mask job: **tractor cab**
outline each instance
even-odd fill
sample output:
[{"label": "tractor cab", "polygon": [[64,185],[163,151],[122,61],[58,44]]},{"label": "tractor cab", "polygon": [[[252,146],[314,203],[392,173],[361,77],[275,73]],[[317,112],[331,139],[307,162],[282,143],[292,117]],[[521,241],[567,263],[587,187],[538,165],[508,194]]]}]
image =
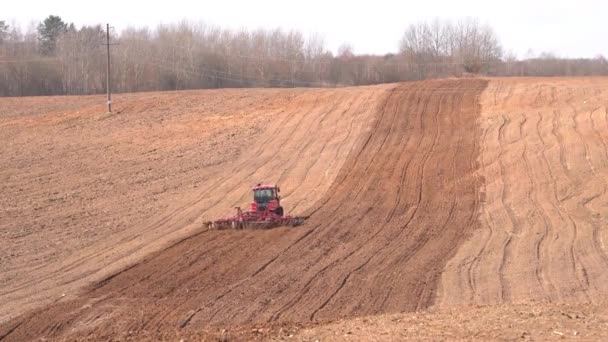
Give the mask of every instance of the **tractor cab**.
[{"label": "tractor cab", "polygon": [[259,184],[252,188],[253,194],[253,201],[250,207],[251,211],[256,212],[267,211],[274,214],[279,216],[283,216],[283,209],[280,205],[280,198],[279,193],[280,189],[275,185],[263,185]]}]

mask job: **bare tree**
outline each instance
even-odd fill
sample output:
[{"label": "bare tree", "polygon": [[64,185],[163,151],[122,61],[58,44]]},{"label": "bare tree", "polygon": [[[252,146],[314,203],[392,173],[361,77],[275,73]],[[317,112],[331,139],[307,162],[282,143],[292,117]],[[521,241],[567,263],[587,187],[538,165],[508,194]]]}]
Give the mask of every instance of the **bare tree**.
[{"label": "bare tree", "polygon": [[[456,73],[455,65],[467,72],[478,73],[490,64],[499,61],[502,54],[502,49],[494,31],[489,25],[481,25],[477,19],[468,18],[459,21],[455,24],[437,19],[430,23],[424,22],[410,25],[406,30],[400,42],[400,52],[406,59],[411,71],[415,72],[418,79],[427,78],[429,74],[433,77]],[[446,68],[442,66],[450,66],[454,66]]]},{"label": "bare tree", "polygon": [[[318,35],[304,36],[301,32],[278,29],[232,30],[200,23],[186,21],[149,28],[129,28],[112,34],[112,41],[121,44],[112,50],[114,89],[119,92],[235,87],[275,87],[357,85],[457,76],[467,73],[494,75],[543,76],[566,75],[608,75],[608,64],[603,56],[592,59],[566,59],[548,54],[530,55],[519,61],[514,54],[503,53],[498,37],[493,29],[475,19],[467,18],[455,22],[437,19],[408,25],[399,43],[399,53],[380,56],[356,55],[351,44],[341,45],[336,56],[326,49],[324,39]],[[57,17],[52,24],[30,25],[23,34],[17,24],[0,22],[0,96],[102,93],[105,86],[105,59],[100,47],[101,26],[73,27]],[[50,35],[41,27],[59,27]]]},{"label": "bare tree", "polygon": [[93,27],[84,26],[78,30],[74,27],[70,27],[57,39],[57,56],[61,62],[63,85],[65,93],[72,94],[90,94],[102,91],[104,87],[103,80],[103,52],[100,44],[103,31],[102,26],[98,25]]}]

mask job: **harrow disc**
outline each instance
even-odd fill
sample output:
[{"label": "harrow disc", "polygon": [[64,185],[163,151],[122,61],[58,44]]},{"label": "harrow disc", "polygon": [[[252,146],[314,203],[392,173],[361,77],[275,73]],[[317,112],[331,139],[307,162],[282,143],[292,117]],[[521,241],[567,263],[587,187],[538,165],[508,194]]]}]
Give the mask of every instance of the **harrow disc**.
[{"label": "harrow disc", "polygon": [[290,216],[274,218],[263,220],[256,220],[254,217],[247,216],[240,218],[228,218],[210,222],[206,222],[206,226],[210,229],[216,230],[233,229],[269,229],[282,226],[295,227],[303,224],[306,218],[304,217],[292,217]]},{"label": "harrow disc", "polygon": [[247,222],[244,222],[244,228],[249,229],[268,229],[273,227],[275,223],[270,221],[251,221]]}]

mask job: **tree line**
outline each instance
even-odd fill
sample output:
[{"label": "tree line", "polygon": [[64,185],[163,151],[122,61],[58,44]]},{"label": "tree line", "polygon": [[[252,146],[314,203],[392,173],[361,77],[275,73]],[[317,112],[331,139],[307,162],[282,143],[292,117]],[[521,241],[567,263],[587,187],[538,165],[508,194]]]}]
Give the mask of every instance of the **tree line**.
[{"label": "tree line", "polygon": [[[127,92],[235,87],[327,87],[351,85],[363,85],[475,74],[494,76],[547,76],[608,75],[608,63],[602,55],[592,59],[564,59],[548,54],[520,60],[505,52],[493,28],[474,19],[464,19],[457,21],[437,20],[412,24],[407,27],[399,43],[399,53],[382,55],[356,55],[352,46],[343,44],[335,55],[328,49],[321,35],[304,36],[301,32],[278,29],[230,30],[202,23],[182,22],[149,28],[128,28],[118,32],[112,32],[112,76],[114,92]],[[0,20],[0,96],[52,95],[65,94],[92,94],[105,92],[106,72],[105,28],[100,25],[78,27],[53,14],[24,33],[19,27]]]}]

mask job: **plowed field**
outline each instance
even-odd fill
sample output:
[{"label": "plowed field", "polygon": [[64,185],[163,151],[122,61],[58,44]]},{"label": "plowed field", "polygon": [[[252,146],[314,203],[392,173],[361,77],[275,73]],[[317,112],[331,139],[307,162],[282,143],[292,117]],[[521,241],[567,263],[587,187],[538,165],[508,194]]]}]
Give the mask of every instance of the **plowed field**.
[{"label": "plowed field", "polygon": [[442,305],[465,304],[490,304],[516,302],[524,300],[594,302],[603,301],[608,294],[608,196],[606,192],[608,179],[608,84],[605,79],[513,80],[494,80],[482,96],[482,136],[479,174],[486,180],[481,192],[485,199],[479,218],[483,228],[476,231],[447,266],[443,278],[444,289],[439,301]]},{"label": "plowed field", "polygon": [[[608,292],[607,226],[608,126],[608,79],[453,79],[368,87],[319,90],[232,90],[118,95],[115,115],[101,114],[100,97],[0,99],[0,139],[7,146],[0,151],[2,187],[0,225],[3,248],[0,255],[0,339],[17,340],[42,338],[95,339],[172,339],[211,330],[238,329],[240,338],[269,337],[247,327],[278,329],[361,316],[535,301],[601,303]],[[212,231],[203,227],[203,221],[231,213],[233,206],[246,204],[250,197],[249,186],[259,182],[281,184],[287,213],[311,216],[302,227],[266,230]],[[448,313],[424,319],[453,320]]]}]

